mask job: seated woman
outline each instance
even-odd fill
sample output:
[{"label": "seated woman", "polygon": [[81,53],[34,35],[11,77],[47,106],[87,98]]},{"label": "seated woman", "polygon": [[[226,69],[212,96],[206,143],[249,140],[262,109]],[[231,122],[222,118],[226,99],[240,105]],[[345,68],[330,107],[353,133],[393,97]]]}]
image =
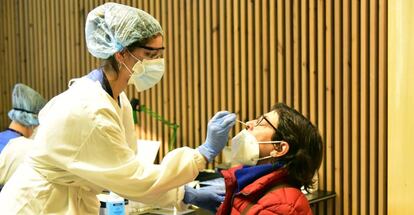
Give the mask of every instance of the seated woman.
[{"label": "seated woman", "polygon": [[218,209],[218,214],[312,214],[308,201],[300,189],[301,185],[308,190],[312,184],[312,179],[321,164],[322,156],[322,140],[317,128],[306,118],[294,109],[280,103],[273,107],[271,112],[265,114],[256,120],[247,122],[247,128],[243,130],[232,139],[232,161],[241,165],[222,171],[225,180],[226,188],[225,200]]}]

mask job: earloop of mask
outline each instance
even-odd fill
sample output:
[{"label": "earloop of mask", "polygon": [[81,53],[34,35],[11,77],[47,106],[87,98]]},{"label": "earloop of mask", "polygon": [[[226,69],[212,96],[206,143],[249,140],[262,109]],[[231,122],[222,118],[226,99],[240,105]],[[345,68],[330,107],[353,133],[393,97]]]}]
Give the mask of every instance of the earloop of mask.
[{"label": "earloop of mask", "polygon": [[[267,159],[275,157],[277,157],[273,154],[271,153],[275,151],[271,151],[269,156],[267,156],[260,158],[256,158],[252,160],[257,161],[258,161]],[[264,141],[262,142],[257,142],[260,144],[279,144],[280,147],[280,143],[286,142],[284,141]]]}]

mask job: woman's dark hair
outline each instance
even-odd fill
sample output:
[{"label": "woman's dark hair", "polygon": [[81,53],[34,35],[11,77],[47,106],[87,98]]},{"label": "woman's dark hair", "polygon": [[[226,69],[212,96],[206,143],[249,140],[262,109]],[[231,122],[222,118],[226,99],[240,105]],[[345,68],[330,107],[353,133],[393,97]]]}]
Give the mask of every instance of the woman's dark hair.
[{"label": "woman's dark hair", "polygon": [[[136,48],[144,46],[151,40],[157,36],[162,35],[160,34],[153,35],[154,36],[137,41],[133,43],[126,47],[127,50],[131,52],[132,51]],[[101,66],[103,67],[107,65],[110,65],[118,75],[119,69],[119,64],[115,58],[115,55],[113,55],[108,58],[103,60],[102,64]]]},{"label": "woman's dark hair", "polygon": [[276,131],[271,140],[286,141],[289,145],[289,149],[288,153],[280,158],[279,161],[284,161],[290,178],[293,182],[294,185],[299,185],[304,186],[305,190],[308,190],[312,185],[312,179],[314,175],[319,168],[321,164],[323,152],[323,146],[322,139],[318,130],[307,118],[294,109],[282,103],[279,103],[271,108],[278,113],[279,119]]}]

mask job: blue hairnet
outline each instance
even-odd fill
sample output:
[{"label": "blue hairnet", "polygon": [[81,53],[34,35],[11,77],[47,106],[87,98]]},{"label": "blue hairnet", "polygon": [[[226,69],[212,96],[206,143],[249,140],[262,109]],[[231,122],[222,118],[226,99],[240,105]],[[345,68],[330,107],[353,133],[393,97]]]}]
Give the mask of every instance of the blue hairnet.
[{"label": "blue hairnet", "polygon": [[147,13],[139,9],[124,5],[115,3],[106,3],[97,7],[90,12],[87,17],[85,27],[86,44],[90,53],[97,58],[106,59],[118,52],[122,50],[129,45],[137,41],[141,41],[152,37],[158,34],[163,34],[162,28],[157,20]]},{"label": "blue hairnet", "polygon": [[46,103],[46,100],[37,92],[31,88],[23,84],[19,83],[14,86],[12,97],[12,107],[13,109],[9,111],[8,115],[10,119],[18,122],[28,127],[31,126],[35,126],[39,125],[38,118],[38,113],[43,107]]}]

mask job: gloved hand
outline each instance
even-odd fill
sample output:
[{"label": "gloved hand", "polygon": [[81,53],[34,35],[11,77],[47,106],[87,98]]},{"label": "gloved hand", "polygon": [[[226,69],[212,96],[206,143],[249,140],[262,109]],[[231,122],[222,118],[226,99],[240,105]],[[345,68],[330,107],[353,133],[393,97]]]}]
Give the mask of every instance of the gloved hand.
[{"label": "gloved hand", "polygon": [[210,120],[208,124],[207,133],[207,137],[205,143],[198,147],[199,152],[208,159],[210,163],[222,150],[226,144],[228,139],[228,134],[231,128],[235,124],[236,115],[227,111],[220,111],[215,114]]},{"label": "gloved hand", "polygon": [[217,211],[217,209],[224,200],[225,191],[223,187],[213,186],[208,186],[197,189],[190,187],[186,185],[185,188],[185,192],[183,202],[186,204],[191,204],[210,211],[214,213],[214,215]]}]

